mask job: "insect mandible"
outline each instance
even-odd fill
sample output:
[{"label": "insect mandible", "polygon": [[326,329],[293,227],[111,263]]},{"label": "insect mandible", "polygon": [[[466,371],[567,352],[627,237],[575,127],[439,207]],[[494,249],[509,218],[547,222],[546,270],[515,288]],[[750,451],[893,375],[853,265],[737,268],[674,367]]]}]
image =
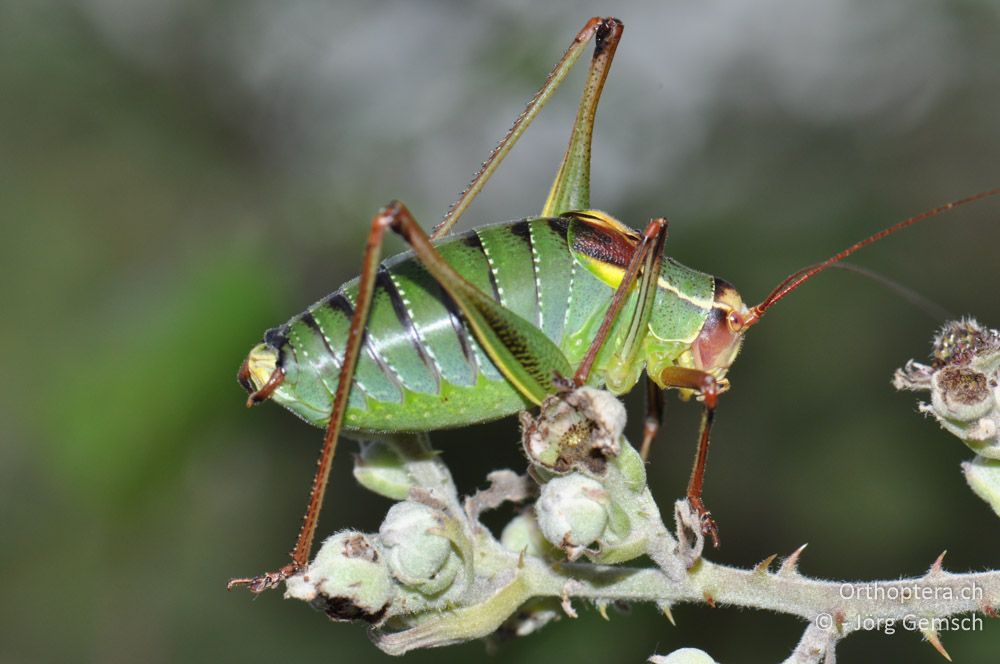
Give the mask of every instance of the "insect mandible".
[{"label": "insect mandible", "polygon": [[[562,388],[569,377],[577,385],[601,385],[618,395],[629,391],[646,375],[647,409],[641,454],[645,459],[660,424],[663,390],[674,389],[704,405],[697,448],[686,497],[702,517],[702,528],[718,546],[717,528],[701,498],[711,429],[719,396],[730,388],[726,373],[740,351],[744,335],[770,307],[814,275],[868,245],[913,223],[967,203],[1000,193],[1000,189],[980,193],[913,216],[783,280],[761,303],[749,307],[727,281],[689,268],[663,255],[668,222],[654,218],[641,234],[603,212],[590,209],[589,190],[591,139],[597,105],[624,27],[616,18],[590,18],[511,128],[429,237],[401,203],[393,202],[373,217],[359,276],[278,328],[269,330],[240,367],[238,379],[249,393],[248,406],[272,399],[326,433],[305,517],[288,565],[256,577],[232,579],[228,587],[246,585],[255,593],[274,587],[307,565],[338,436],[343,433],[423,432],[498,419],[537,404]],[[452,228],[594,38],[596,44],[569,143],[541,215],[449,235]],[[412,250],[380,262],[382,240],[387,230],[400,234]]]}]

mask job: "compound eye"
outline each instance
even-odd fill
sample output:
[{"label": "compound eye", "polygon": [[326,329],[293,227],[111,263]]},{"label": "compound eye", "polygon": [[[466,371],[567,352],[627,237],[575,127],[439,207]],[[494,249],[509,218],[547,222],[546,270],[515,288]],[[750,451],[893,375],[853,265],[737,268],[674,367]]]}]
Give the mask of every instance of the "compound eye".
[{"label": "compound eye", "polygon": [[745,324],[742,316],[737,311],[730,311],[726,319],[729,331],[735,334],[741,332]]}]

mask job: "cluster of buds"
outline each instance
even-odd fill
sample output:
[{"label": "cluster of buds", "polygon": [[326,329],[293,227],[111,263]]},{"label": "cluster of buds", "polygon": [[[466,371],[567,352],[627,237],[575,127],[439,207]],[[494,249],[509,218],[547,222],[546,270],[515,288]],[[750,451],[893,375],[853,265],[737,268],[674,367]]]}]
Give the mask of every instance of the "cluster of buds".
[{"label": "cluster of buds", "polygon": [[431,604],[447,602],[461,592],[463,584],[458,582],[465,572],[463,557],[468,549],[462,525],[447,501],[422,488],[410,469],[416,463],[426,463],[424,450],[418,446],[416,455],[408,455],[391,443],[377,442],[364,445],[355,465],[355,476],[362,485],[376,493],[399,501],[390,508],[376,534],[348,531],[336,533],[325,541],[307,569],[287,581],[287,596],[309,602],[337,621],[363,620],[377,625],[418,598],[426,598]]},{"label": "cluster of buds", "polygon": [[585,556],[593,562],[612,564],[630,560],[646,553],[652,526],[659,523],[659,514],[646,487],[645,467],[640,457],[623,436],[626,414],[623,405],[608,392],[585,387],[550,398],[544,402],[537,417],[522,414],[524,448],[531,465],[531,473],[542,486],[535,505],[538,527],[548,543],[563,550],[570,561]]},{"label": "cluster of buds", "polygon": [[[536,417],[522,415],[522,441],[529,464],[527,476],[500,470],[489,475],[491,486],[460,502],[448,469],[422,438],[402,436],[364,444],[355,459],[354,476],[363,487],[395,501],[376,534],[345,530],[327,539],[308,568],[286,581],[286,596],[307,601],[337,621],[360,620],[371,624],[376,645],[392,654],[492,635],[525,635],[566,614],[576,616],[568,598],[578,584],[569,568],[553,573],[552,562],[583,559],[608,566],[648,555],[670,579],[681,579],[687,567],[647,487],[644,462],[623,436],[627,413],[621,403],[610,393],[584,386],[547,399]],[[496,538],[479,520],[480,513],[508,501],[525,505]],[[566,575],[560,592],[545,584],[551,575]],[[602,614],[612,601],[594,597]]]},{"label": "cluster of buds", "polygon": [[1000,515],[1000,332],[982,326],[971,318],[947,323],[934,339],[931,364],[925,364],[909,361],[903,369],[897,370],[892,384],[899,390],[930,391],[931,401],[919,404],[919,410],[936,418],[944,429],[956,436],[978,455],[973,461],[962,465],[970,487]]}]

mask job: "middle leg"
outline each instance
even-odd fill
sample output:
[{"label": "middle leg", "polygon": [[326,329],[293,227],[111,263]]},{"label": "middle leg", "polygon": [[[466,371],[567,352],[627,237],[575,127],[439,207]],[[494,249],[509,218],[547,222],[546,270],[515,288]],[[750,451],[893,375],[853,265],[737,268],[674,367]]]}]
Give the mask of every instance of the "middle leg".
[{"label": "middle leg", "polygon": [[652,442],[660,430],[663,420],[665,407],[663,391],[647,374],[645,378],[646,388],[646,411],[644,422],[643,440],[640,450],[641,459],[647,462]]}]

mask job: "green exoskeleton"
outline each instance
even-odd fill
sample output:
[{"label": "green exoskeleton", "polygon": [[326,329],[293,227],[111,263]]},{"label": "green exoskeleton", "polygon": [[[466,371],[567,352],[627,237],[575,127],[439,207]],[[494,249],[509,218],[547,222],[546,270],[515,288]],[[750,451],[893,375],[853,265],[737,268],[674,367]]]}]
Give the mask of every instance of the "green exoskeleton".
[{"label": "green exoskeleton", "polygon": [[[229,582],[258,592],[276,585],[307,564],[336,443],[340,433],[422,432],[498,419],[537,404],[569,383],[600,385],[619,395],[632,389],[645,374],[649,406],[641,454],[645,459],[660,422],[662,390],[673,388],[703,403],[702,429],[686,497],[702,516],[704,530],[717,543],[716,528],[701,499],[709,436],[718,397],[730,387],[726,374],[740,350],[744,334],[768,308],[814,274],[889,233],[950,208],[997,192],[986,192],[909,219],[785,280],[760,304],[750,307],[726,281],[684,266],[663,254],[667,222],[654,218],[641,234],[603,212],[590,209],[589,187],[591,138],[596,108],[624,26],[614,18],[593,18],[585,25],[521,115],[430,237],[424,232],[401,203],[392,203],[374,216],[359,277],[264,336],[240,368],[239,380],[250,393],[250,406],[270,398],[326,432],[307,512],[289,564],[274,572]],[[597,42],[567,151],[539,216],[449,235],[453,226],[593,39]],[[387,229],[402,236],[413,250],[380,263],[381,243]]]}]

